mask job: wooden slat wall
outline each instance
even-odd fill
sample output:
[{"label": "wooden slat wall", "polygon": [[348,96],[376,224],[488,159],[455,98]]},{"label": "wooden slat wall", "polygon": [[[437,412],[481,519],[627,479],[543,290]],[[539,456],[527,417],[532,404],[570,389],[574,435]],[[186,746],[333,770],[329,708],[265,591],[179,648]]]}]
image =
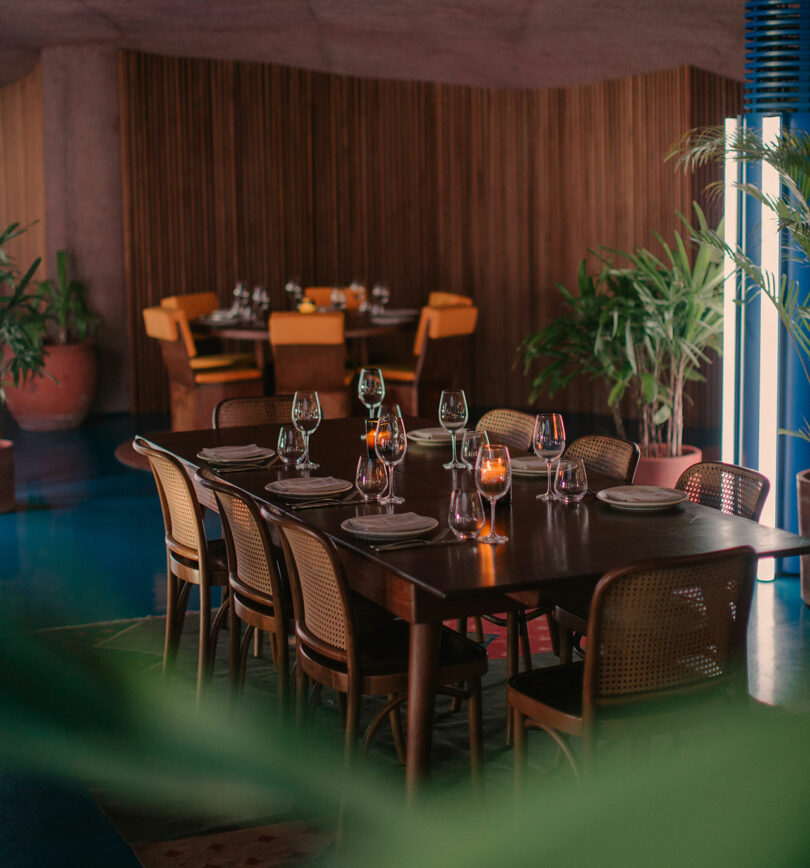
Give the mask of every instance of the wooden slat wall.
[{"label": "wooden slat wall", "polygon": [[[419,306],[434,288],[472,295],[480,309],[473,404],[527,406],[527,381],[513,363],[521,339],[560,310],[556,281],[573,285],[578,264],[589,246],[654,246],[654,230],[667,237],[678,224],[675,211],[688,213],[697,185],[663,157],[699,113],[716,122],[741,106],[740,85],[686,68],[565,90],[500,91],[435,84],[355,79],[269,65],[174,59],[123,53],[121,72],[128,293],[133,345],[133,410],[144,411],[165,408],[165,377],[156,348],[143,336],[139,310],[172,292],[215,290],[225,305],[237,278],[268,285],[275,306],[283,306],[283,283],[294,276],[304,285],[383,280],[391,286],[393,305]],[[603,413],[602,396],[590,383],[579,383],[553,401],[562,410]]]},{"label": "wooden slat wall", "polygon": [[22,271],[26,270],[38,256],[44,258],[35,278],[43,280],[46,275],[44,260],[45,252],[45,196],[43,142],[43,106],[41,66],[37,66],[31,73],[19,82],[0,88],[0,227],[4,228],[14,221],[29,227],[28,231],[10,244],[8,251]]}]

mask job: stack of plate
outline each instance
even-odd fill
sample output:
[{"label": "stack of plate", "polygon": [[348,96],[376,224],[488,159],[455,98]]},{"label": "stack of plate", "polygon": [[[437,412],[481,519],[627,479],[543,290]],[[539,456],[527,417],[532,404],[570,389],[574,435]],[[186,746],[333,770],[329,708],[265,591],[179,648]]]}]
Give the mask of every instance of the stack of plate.
[{"label": "stack of plate", "polygon": [[265,486],[266,490],[290,500],[304,500],[314,498],[329,498],[350,491],[354,486],[352,482],[336,478],[331,477],[293,477],[274,481]]},{"label": "stack of plate", "polygon": [[545,459],[535,456],[519,456],[511,459],[512,472],[514,476],[525,477],[545,477],[547,474],[547,468]]},{"label": "stack of plate", "polygon": [[197,453],[197,457],[203,460],[214,469],[221,468],[237,468],[242,465],[250,466],[267,462],[275,455],[274,450],[267,447],[261,447],[255,444],[250,444],[245,446],[225,446],[206,448]]},{"label": "stack of plate", "polygon": [[408,432],[408,439],[416,444],[426,446],[440,446],[449,445],[451,440],[451,435],[444,429],[440,427],[434,428],[426,428],[418,429]]},{"label": "stack of plate", "polygon": [[412,512],[395,514],[376,514],[352,517],[344,520],[341,524],[342,529],[362,539],[390,540],[405,539],[423,534],[434,530],[439,524],[438,520],[429,516],[422,516]]},{"label": "stack of plate", "polygon": [[682,491],[675,489],[641,485],[624,485],[601,490],[597,494],[597,498],[608,504],[615,509],[637,511],[649,511],[667,509],[681,503],[687,499],[687,495]]}]

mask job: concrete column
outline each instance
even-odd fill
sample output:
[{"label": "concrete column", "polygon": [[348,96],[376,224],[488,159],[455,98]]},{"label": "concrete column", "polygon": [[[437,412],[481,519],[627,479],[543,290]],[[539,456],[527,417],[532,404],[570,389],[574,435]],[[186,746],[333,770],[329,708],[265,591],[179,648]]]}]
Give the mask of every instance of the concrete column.
[{"label": "concrete column", "polygon": [[94,412],[115,412],[129,409],[128,362],[129,344],[127,326],[124,271],[122,193],[117,50],[108,47],[71,45],[46,48],[42,53],[44,162],[46,205],[46,251],[49,274],[54,275],[56,251],[65,248],[72,253],[76,277],[87,285],[90,305],[104,320],[98,336],[101,361],[99,386]]}]

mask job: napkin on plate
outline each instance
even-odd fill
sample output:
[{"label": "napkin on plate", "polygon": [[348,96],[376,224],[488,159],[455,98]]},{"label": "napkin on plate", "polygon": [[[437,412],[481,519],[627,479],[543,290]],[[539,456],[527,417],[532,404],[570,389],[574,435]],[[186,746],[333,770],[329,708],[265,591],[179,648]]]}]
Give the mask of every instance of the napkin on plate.
[{"label": "napkin on plate", "polygon": [[266,456],[269,450],[256,444],[250,444],[243,446],[222,446],[202,449],[199,454],[203,458],[214,460],[236,460],[247,459]]},{"label": "napkin on plate", "polygon": [[618,502],[633,503],[655,503],[669,501],[682,493],[678,490],[651,486],[625,486],[605,490],[607,498]]},{"label": "napkin on plate", "polygon": [[412,436],[418,439],[431,440],[439,441],[440,440],[449,442],[451,438],[450,434],[442,428],[423,428],[411,432]]},{"label": "napkin on plate", "polygon": [[346,485],[346,481],[329,476],[327,477],[311,477],[293,478],[280,480],[273,486],[276,490],[295,494],[300,493],[316,493],[321,491],[332,490]]},{"label": "napkin on plate", "polygon": [[513,469],[521,471],[527,471],[541,473],[546,471],[546,464],[545,459],[535,456],[512,457],[511,462]]},{"label": "napkin on plate", "polygon": [[375,532],[405,532],[410,531],[419,532],[434,524],[434,520],[429,517],[420,515],[412,512],[395,514],[379,514],[353,517],[345,523],[350,526],[351,530],[370,533]]}]

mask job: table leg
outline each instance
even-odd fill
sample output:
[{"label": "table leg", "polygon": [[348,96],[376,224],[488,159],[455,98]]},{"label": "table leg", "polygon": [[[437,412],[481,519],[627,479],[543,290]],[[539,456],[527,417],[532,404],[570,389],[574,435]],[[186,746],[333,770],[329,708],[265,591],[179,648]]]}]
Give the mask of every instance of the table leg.
[{"label": "table leg", "polygon": [[441,624],[436,623],[412,623],[410,627],[410,644],[407,721],[406,786],[408,800],[413,801],[421,783],[429,777],[433,714]]}]

